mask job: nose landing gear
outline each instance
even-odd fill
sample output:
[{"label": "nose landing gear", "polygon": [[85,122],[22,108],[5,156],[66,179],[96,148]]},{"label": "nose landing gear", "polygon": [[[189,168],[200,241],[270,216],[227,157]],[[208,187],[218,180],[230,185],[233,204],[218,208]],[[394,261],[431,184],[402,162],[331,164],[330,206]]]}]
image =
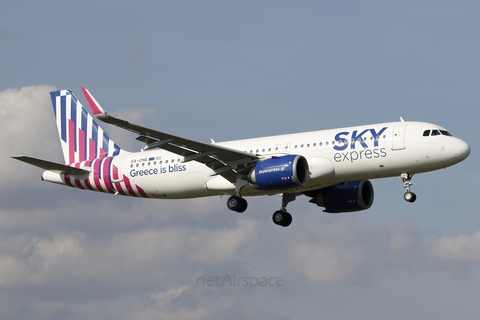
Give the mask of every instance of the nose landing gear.
[{"label": "nose landing gear", "polygon": [[402,179],[404,183],[404,188],[406,188],[406,191],[404,195],[404,199],[408,202],[413,203],[416,199],[417,198],[416,194],[410,191],[410,187],[414,184],[411,181],[413,177],[414,174],[404,173],[401,176]]}]

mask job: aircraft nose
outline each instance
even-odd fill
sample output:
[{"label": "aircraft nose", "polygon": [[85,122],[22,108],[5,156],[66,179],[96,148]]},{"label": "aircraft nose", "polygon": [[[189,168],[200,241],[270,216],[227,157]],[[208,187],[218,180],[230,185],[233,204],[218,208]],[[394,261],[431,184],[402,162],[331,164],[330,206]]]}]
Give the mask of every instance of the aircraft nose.
[{"label": "aircraft nose", "polygon": [[461,161],[467,158],[469,155],[471,151],[470,146],[464,141],[460,139],[457,139],[454,144],[454,146],[455,156],[461,159],[460,161]]}]

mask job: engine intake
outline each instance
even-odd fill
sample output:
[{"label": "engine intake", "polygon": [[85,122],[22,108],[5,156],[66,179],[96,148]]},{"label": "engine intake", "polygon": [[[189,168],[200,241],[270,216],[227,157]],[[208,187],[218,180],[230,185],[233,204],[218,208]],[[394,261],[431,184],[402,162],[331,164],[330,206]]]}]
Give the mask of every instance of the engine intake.
[{"label": "engine intake", "polygon": [[302,155],[285,155],[287,156],[274,157],[257,162],[255,167],[248,175],[249,182],[257,184],[259,189],[271,190],[272,189],[285,189],[299,187],[304,185],[307,183],[309,176],[309,169],[307,160]]},{"label": "engine intake", "polygon": [[374,197],[374,192],[372,184],[369,180],[362,180],[358,181],[352,181],[343,183],[339,183],[319,190],[318,193],[313,196],[310,202],[315,203],[319,206],[325,207],[324,211],[330,213],[351,212],[369,209],[373,203]]}]

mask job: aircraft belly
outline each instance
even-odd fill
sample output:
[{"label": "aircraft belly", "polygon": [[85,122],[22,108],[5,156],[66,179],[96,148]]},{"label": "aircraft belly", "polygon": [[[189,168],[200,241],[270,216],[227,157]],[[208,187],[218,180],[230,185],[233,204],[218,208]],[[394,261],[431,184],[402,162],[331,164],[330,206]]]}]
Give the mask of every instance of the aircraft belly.
[{"label": "aircraft belly", "polygon": [[171,198],[175,199],[201,197],[214,194],[205,189],[204,186],[206,180],[204,176],[206,174],[201,171],[196,171],[198,172],[177,173],[161,176],[148,184],[148,190],[153,197],[164,198]]}]

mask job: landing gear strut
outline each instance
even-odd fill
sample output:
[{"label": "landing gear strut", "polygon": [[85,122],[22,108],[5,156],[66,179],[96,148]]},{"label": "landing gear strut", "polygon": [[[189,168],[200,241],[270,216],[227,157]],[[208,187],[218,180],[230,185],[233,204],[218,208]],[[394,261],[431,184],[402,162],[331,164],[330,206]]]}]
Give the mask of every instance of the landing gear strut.
[{"label": "landing gear strut", "polygon": [[416,199],[417,198],[416,194],[410,191],[410,187],[414,184],[411,181],[413,177],[414,174],[404,173],[401,176],[402,179],[404,183],[404,188],[406,188],[406,191],[404,195],[404,199],[408,202],[409,202],[413,203]]},{"label": "landing gear strut", "polygon": [[282,196],[282,208],[274,213],[272,217],[273,222],[278,225],[285,227],[289,226],[291,224],[292,220],[292,216],[286,211],[286,207],[288,203],[295,200],[297,196],[293,193],[284,193]]},{"label": "landing gear strut", "polygon": [[237,173],[236,181],[235,183],[236,195],[230,197],[227,201],[227,206],[230,210],[235,211],[239,213],[243,213],[247,208],[248,204],[246,200],[241,196],[241,192],[242,188],[246,186],[248,183],[248,181],[243,179],[243,175],[241,173]]}]

